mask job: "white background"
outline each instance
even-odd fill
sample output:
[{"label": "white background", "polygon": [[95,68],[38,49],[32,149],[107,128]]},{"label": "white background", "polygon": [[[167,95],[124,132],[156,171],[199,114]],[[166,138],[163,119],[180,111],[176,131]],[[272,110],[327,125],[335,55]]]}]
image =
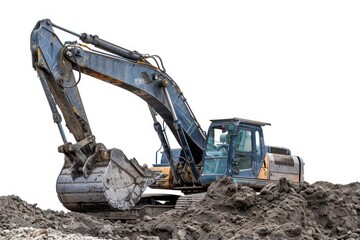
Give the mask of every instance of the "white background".
[{"label": "white background", "polygon": [[[57,152],[57,147],[62,143],[36,73],[31,67],[30,34],[38,19],[50,18],[54,23],[79,33],[88,32],[128,49],[161,56],[168,72],[179,85],[203,128],[207,129],[210,119],[240,117],[269,122],[273,125],[265,128],[265,144],[291,148],[293,154],[301,156],[305,162],[305,180],[311,183],[321,180],[344,184],[359,180],[359,139],[360,128],[358,83],[360,72],[360,6],[357,1],[135,1],[14,1],[2,5],[0,17],[1,31],[1,87],[0,102],[1,106],[0,131],[1,140],[0,195],[14,194],[31,203],[38,203],[41,208],[63,209],[56,196],[55,183],[63,162],[63,156]],[[79,87],[92,129],[99,142],[103,142],[109,148],[116,147],[122,149],[129,158],[134,157],[141,163],[153,164],[156,151],[160,145],[146,103],[124,90],[83,75]],[[65,35],[65,40],[76,40],[74,36]]]}]

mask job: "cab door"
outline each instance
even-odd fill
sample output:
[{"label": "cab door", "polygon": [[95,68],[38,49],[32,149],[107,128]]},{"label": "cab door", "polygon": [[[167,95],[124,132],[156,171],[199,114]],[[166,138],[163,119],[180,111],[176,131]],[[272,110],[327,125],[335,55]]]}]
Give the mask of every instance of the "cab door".
[{"label": "cab door", "polygon": [[260,132],[256,128],[246,127],[241,127],[237,135],[234,140],[233,144],[232,167],[232,176],[235,177],[252,178],[256,178],[260,169],[262,152],[261,143]]}]

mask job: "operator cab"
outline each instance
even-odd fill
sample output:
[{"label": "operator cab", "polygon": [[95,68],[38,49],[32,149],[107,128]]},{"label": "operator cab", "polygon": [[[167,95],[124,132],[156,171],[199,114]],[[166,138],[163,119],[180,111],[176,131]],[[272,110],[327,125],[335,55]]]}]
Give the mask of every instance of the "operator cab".
[{"label": "operator cab", "polygon": [[208,185],[218,177],[224,176],[230,176],[234,178],[242,178],[253,179],[257,178],[264,160],[266,150],[264,142],[262,127],[263,126],[271,124],[256,121],[238,118],[233,118],[231,119],[227,119],[211,120],[211,124],[208,131],[205,150],[203,155],[202,168],[200,180],[203,185]]}]

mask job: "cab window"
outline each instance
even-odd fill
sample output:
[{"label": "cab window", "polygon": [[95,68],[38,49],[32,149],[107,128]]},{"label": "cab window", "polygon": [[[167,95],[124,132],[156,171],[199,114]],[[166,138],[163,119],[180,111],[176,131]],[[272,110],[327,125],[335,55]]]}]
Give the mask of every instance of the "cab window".
[{"label": "cab window", "polygon": [[242,129],[238,135],[235,144],[235,152],[233,162],[233,169],[235,176],[239,171],[252,168],[253,160],[253,150],[252,135],[252,131],[250,130],[244,130]]},{"label": "cab window", "polygon": [[261,159],[261,146],[260,135],[259,131],[256,131],[255,133],[255,137],[256,151],[257,159]]},{"label": "cab window", "polygon": [[207,144],[205,150],[203,174],[214,174],[216,175],[221,174],[225,174],[227,168],[227,164],[229,145],[231,137],[231,132],[227,126],[215,126],[209,130]]}]

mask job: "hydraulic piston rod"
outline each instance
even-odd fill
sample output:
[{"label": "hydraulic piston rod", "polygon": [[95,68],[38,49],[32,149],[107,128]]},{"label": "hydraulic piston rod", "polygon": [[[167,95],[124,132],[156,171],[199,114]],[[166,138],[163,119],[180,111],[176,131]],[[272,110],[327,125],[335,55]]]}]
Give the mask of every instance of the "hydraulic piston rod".
[{"label": "hydraulic piston rod", "polygon": [[143,58],[144,56],[136,51],[131,51],[122,47],[116,45],[100,38],[96,35],[89,34],[85,33],[79,34],[67,29],[60,26],[56,24],[52,23],[48,19],[48,23],[52,25],[54,27],[73,35],[79,37],[82,42],[86,43],[91,44],[101,49],[112,53],[120,56],[126,58],[133,60],[139,60]]}]

